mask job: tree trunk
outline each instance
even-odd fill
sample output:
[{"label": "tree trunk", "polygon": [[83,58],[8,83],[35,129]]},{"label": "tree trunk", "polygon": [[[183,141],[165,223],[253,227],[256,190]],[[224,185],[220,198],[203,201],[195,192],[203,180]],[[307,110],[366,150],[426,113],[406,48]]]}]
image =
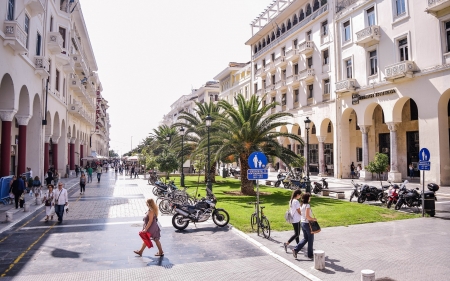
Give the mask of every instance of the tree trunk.
[{"label": "tree trunk", "polygon": [[249,155],[244,153],[240,154],[240,162],[241,188],[241,192],[246,195],[254,195],[256,194],[254,190],[253,181],[247,179],[247,172],[249,168],[247,160]]}]

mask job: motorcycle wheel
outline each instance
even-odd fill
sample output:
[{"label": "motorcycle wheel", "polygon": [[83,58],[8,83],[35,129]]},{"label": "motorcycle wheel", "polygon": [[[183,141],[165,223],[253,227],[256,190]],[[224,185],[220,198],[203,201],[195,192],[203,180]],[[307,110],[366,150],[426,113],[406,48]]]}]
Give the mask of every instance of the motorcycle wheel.
[{"label": "motorcycle wheel", "polygon": [[222,227],[226,226],[228,224],[230,217],[229,219],[229,215],[225,210],[221,209],[217,209],[213,212],[212,217],[213,221],[217,226]]},{"label": "motorcycle wheel", "polygon": [[269,220],[265,217],[263,217],[261,222],[261,226],[263,235],[266,239],[270,238],[270,225]]},{"label": "motorcycle wheel", "polygon": [[381,193],[379,194],[377,199],[383,204],[386,203],[386,199],[384,195],[384,193]]},{"label": "motorcycle wheel", "polygon": [[251,226],[253,232],[256,228],[257,226],[256,214],[254,212],[251,216]]},{"label": "motorcycle wheel", "polygon": [[403,204],[403,200],[398,200],[398,201],[395,206],[395,210],[399,210],[402,206]]},{"label": "motorcycle wheel", "polygon": [[352,202],[352,200],[355,194],[355,192],[352,192],[352,193],[349,199],[349,202]]},{"label": "motorcycle wheel", "polygon": [[177,214],[174,215],[172,219],[172,225],[178,230],[184,230],[189,225],[189,221],[187,221],[183,222],[182,219],[186,218],[182,215],[177,213]]},{"label": "motorcycle wheel", "polygon": [[361,196],[359,196],[357,201],[358,203],[362,203],[365,202],[365,198],[364,198]]},{"label": "motorcycle wheel", "polygon": [[284,188],[290,188],[291,185],[290,182],[284,182],[283,184]]},{"label": "motorcycle wheel", "polygon": [[392,205],[393,201],[392,203],[392,200],[388,200],[387,204],[387,208],[390,209]]},{"label": "motorcycle wheel", "polygon": [[320,193],[319,192],[319,190],[316,185],[313,189],[313,192],[316,194]]},{"label": "motorcycle wheel", "polygon": [[152,190],[152,192],[156,197],[157,195],[157,193],[158,187],[155,186]]},{"label": "motorcycle wheel", "polygon": [[159,206],[159,210],[160,210],[162,214],[169,214],[170,212],[170,204],[168,200],[162,200],[161,202],[160,200]]},{"label": "motorcycle wheel", "polygon": [[280,181],[276,181],[278,182],[275,182],[274,186],[277,187],[281,186],[280,185]]}]

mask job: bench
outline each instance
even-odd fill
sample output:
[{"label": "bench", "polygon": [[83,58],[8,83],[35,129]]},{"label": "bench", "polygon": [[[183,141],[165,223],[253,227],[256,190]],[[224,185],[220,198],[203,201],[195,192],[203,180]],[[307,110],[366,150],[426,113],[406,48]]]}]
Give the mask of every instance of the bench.
[{"label": "bench", "polygon": [[337,192],[333,195],[338,199],[345,199],[345,193],[343,192]]}]

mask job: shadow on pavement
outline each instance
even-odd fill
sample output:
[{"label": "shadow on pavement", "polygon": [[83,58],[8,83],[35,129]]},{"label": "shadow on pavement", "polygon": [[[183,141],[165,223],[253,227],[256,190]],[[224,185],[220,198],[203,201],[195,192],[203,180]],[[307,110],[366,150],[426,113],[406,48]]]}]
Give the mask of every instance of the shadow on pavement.
[{"label": "shadow on pavement", "polygon": [[52,251],[51,255],[54,257],[59,258],[80,258],[80,253],[66,250],[58,248],[56,248]]},{"label": "shadow on pavement", "polygon": [[186,230],[175,230],[176,233],[185,234],[195,233],[200,232],[205,232],[209,231],[213,233],[220,232],[226,232],[230,231],[228,227],[221,227],[215,226],[211,226],[209,227],[205,227],[195,228]]},{"label": "shadow on pavement", "polygon": [[173,267],[174,265],[167,258],[163,257],[147,257],[151,260],[148,264],[147,262],[147,266],[161,266],[167,269],[169,269]]},{"label": "shadow on pavement", "polygon": [[[354,271],[349,269],[343,268],[345,267],[336,264],[336,262],[340,262],[340,260],[332,259],[331,259],[328,257],[325,258],[326,267],[334,269],[335,271],[349,273],[353,273]],[[325,273],[329,273],[324,271],[323,271]],[[333,273],[334,275],[334,272]]]}]

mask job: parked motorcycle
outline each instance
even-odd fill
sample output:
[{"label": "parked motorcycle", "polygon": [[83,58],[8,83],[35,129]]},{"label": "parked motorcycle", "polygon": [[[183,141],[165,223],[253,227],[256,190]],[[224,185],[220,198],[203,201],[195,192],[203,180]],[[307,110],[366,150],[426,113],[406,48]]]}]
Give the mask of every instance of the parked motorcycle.
[{"label": "parked motorcycle", "polygon": [[191,222],[195,223],[207,221],[211,216],[213,221],[218,227],[223,227],[227,225],[229,221],[229,214],[223,209],[215,207],[217,202],[217,200],[211,192],[206,198],[203,198],[194,205],[185,205],[173,203],[172,207],[175,214],[172,219],[172,224],[176,229],[180,230],[184,230],[189,224]]},{"label": "parked motorcycle", "polygon": [[389,187],[383,186],[381,187],[383,188],[378,188],[373,186],[369,186],[366,184],[364,185],[363,185],[360,191],[360,195],[358,197],[358,203],[362,203],[366,201],[381,201],[379,202],[384,203],[386,202],[386,198],[384,192],[384,190],[388,188]]},{"label": "parked motorcycle", "polygon": [[353,180],[351,182],[353,185],[354,186],[351,194],[350,197],[349,201],[351,202],[353,198],[354,197],[359,198],[360,194],[360,184],[356,184]]},{"label": "parked motorcycle", "polygon": [[[283,186],[286,187],[286,184],[284,183],[285,179],[287,183],[288,181],[286,180],[287,176],[287,173],[285,172],[280,172],[277,176],[277,180],[274,185],[275,187],[279,187],[282,182],[283,184]],[[287,185],[289,185],[288,182]]]},{"label": "parked motorcycle", "polygon": [[328,189],[328,181],[327,183],[326,178],[322,178],[320,181],[322,182],[322,184],[318,182],[313,182],[314,187],[313,190],[314,193],[317,194],[323,190],[324,189]]},{"label": "parked motorcycle", "polygon": [[431,183],[426,186],[430,190],[425,192],[425,194],[419,193],[419,188],[411,189],[407,189],[406,186],[407,180],[405,180],[405,181],[400,189],[399,194],[399,198],[395,206],[395,209],[398,210],[404,205],[408,206],[409,207],[415,207],[419,208],[422,204],[422,196],[428,197],[427,194],[432,193],[435,200],[437,201],[437,197],[435,196],[435,192],[439,190],[439,186],[437,184]]},{"label": "parked motorcycle", "polygon": [[399,196],[398,192],[400,188],[397,184],[394,184],[391,190],[389,190],[387,202],[387,208],[391,208],[392,204],[394,204],[394,205],[398,202]]}]

